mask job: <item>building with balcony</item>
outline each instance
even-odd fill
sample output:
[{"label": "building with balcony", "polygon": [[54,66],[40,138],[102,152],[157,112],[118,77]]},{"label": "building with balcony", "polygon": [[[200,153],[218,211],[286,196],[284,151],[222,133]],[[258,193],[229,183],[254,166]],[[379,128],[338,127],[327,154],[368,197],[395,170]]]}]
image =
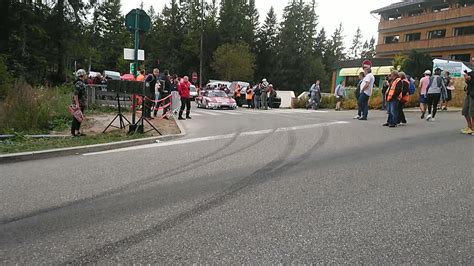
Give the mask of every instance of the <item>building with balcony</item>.
[{"label": "building with balcony", "polygon": [[406,54],[413,50],[424,52],[431,54],[433,58],[440,58],[449,60],[462,61],[466,62],[470,64],[474,64],[474,0],[406,0],[372,11],[372,13],[380,15],[378,43],[376,47],[376,51],[377,57],[384,58],[392,58],[399,54]]}]

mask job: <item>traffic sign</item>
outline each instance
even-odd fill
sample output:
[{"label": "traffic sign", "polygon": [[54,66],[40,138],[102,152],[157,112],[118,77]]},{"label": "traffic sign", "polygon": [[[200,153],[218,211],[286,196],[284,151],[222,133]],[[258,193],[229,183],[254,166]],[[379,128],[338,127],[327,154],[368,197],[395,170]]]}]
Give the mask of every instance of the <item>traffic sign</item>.
[{"label": "traffic sign", "polygon": [[151,20],[144,10],[140,9],[134,9],[128,13],[125,17],[125,23],[126,27],[129,31],[133,31],[137,30],[141,32],[146,32],[150,30],[151,26]]}]

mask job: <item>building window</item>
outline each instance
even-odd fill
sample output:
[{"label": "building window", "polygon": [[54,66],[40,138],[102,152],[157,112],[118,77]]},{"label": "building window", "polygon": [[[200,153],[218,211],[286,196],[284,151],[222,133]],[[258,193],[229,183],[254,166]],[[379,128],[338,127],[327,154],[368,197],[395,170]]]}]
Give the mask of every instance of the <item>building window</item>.
[{"label": "building window", "polygon": [[428,39],[432,39],[443,38],[446,36],[446,30],[444,29],[442,30],[436,30],[428,32]]},{"label": "building window", "polygon": [[388,18],[388,20],[397,20],[402,18],[402,15],[400,14],[392,14],[394,15],[389,15]]},{"label": "building window", "polygon": [[458,61],[469,62],[471,61],[471,57],[470,54],[453,54],[455,55],[451,55],[450,58],[452,60]]},{"label": "building window", "polygon": [[423,14],[425,12],[421,9],[419,10],[414,10],[409,12],[408,14],[410,17],[413,16],[418,16]]},{"label": "building window", "polygon": [[442,5],[434,6],[432,10],[434,13],[439,12],[446,11],[450,9],[449,4],[444,4]]},{"label": "building window", "polygon": [[405,36],[405,40],[406,42],[417,41],[421,39],[421,33],[409,33],[411,34],[406,34]]},{"label": "building window", "polygon": [[398,43],[399,41],[399,36],[397,35],[395,36],[389,36],[385,37],[385,44],[387,44]]},{"label": "building window", "polygon": [[442,58],[442,55],[436,55],[432,56],[432,59],[438,59]]},{"label": "building window", "polygon": [[474,26],[466,26],[468,27],[464,27],[456,28],[454,30],[454,36],[457,36],[470,35],[474,34]]}]

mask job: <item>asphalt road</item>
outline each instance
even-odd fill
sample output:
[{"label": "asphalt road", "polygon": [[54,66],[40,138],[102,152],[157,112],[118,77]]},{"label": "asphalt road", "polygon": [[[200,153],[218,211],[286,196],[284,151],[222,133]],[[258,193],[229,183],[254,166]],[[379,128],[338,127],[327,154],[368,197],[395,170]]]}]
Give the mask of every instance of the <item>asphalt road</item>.
[{"label": "asphalt road", "polygon": [[459,113],[439,113],[436,123],[419,120],[417,113],[407,113],[409,125],[393,129],[380,126],[386,118],[384,112],[372,111],[368,121],[352,121],[353,112],[314,112],[302,110],[280,110],[258,111],[239,109],[235,111],[214,111],[193,109],[193,119],[182,122],[188,134],[183,139],[114,151],[0,165],[0,263],[40,264],[93,263],[166,263],[273,264],[277,263],[464,264],[472,264],[474,251],[473,183],[474,163],[474,138],[458,133],[465,123]]}]

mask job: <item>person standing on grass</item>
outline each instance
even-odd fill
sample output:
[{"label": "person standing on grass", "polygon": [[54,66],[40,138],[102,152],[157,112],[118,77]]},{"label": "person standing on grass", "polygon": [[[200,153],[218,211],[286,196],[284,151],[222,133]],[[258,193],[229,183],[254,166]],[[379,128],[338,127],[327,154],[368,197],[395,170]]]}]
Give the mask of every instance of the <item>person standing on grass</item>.
[{"label": "person standing on grass", "polygon": [[446,90],[446,99],[443,101],[442,110],[447,111],[447,106],[448,108],[449,103],[452,99],[452,90],[454,90],[453,81],[450,76],[450,72],[446,71],[444,73],[443,79],[445,84]]},{"label": "person standing on grass", "polygon": [[372,94],[373,88],[375,82],[375,78],[373,74],[372,73],[371,66],[372,66],[370,61],[366,60],[365,60],[363,64],[363,68],[365,75],[365,76],[361,84],[361,90],[360,95],[358,101],[359,108],[361,109],[362,116],[357,119],[363,121],[368,119],[369,104],[369,100]]},{"label": "person standing on grass", "polygon": [[[191,119],[190,114],[191,105],[190,98],[190,88],[191,84],[189,80],[188,76],[184,76],[178,87],[178,89],[181,99],[181,106],[178,119],[181,120]],[[186,109],[186,118],[182,117],[185,107]]]},{"label": "person standing on grass", "polygon": [[471,73],[465,73],[464,76],[466,84],[465,91],[466,91],[466,95],[463,108],[462,113],[465,118],[467,122],[467,127],[461,130],[461,133],[474,136],[474,81],[473,76],[474,78],[474,72],[469,72]]},{"label": "person standing on grass", "polygon": [[440,77],[442,70],[438,67],[435,71],[434,75],[430,78],[430,82],[427,89],[426,96],[428,107],[428,115],[426,118],[427,121],[435,121],[436,111],[437,113],[437,107],[441,98],[442,93],[446,90],[444,82],[441,76]]},{"label": "person standing on grass", "polygon": [[338,86],[337,86],[335,90],[336,102],[336,111],[340,111],[341,109],[341,105],[344,98],[345,88],[345,82],[343,79]]},{"label": "person standing on grass", "polygon": [[420,92],[419,99],[421,115],[421,119],[424,119],[425,117],[427,107],[426,102],[427,104],[426,97],[426,93],[428,86],[430,82],[431,72],[430,70],[426,70],[424,73],[424,77],[420,79],[419,88],[420,88]]},{"label": "person standing on grass", "polygon": [[383,126],[387,126],[391,128],[397,127],[398,119],[398,110],[399,102],[401,99],[401,95],[403,87],[403,83],[400,78],[398,71],[395,70],[391,72],[390,79],[390,86],[387,91],[386,96],[388,116],[387,123],[383,124]]},{"label": "person standing on grass", "polygon": [[[76,73],[77,80],[74,83],[73,101],[72,102],[75,108],[79,108],[83,114],[84,113],[87,103],[86,97],[87,93],[87,88],[85,82],[87,78],[87,72],[83,69],[79,69]],[[73,137],[85,135],[80,132],[81,121],[79,121],[73,116],[71,128],[71,134]]]},{"label": "person standing on grass", "polygon": [[356,104],[357,104],[358,112],[357,116],[354,117],[354,119],[360,119],[362,116],[362,111],[358,103],[358,100],[360,96],[361,92],[361,86],[363,81],[365,77],[365,72],[360,72],[358,77],[359,79],[355,90]]}]

